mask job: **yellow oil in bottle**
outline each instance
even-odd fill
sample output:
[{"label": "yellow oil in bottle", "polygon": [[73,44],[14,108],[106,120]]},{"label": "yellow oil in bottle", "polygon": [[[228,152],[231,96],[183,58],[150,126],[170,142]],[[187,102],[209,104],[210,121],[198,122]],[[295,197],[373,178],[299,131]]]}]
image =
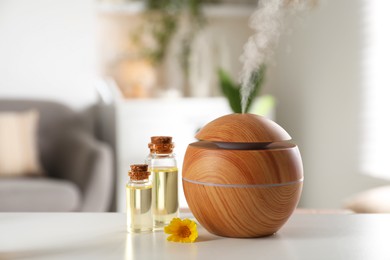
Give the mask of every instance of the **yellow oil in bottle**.
[{"label": "yellow oil in bottle", "polygon": [[154,229],[161,229],[165,226],[169,224],[172,219],[173,218],[178,216],[178,209],[179,205],[178,200],[178,171],[177,167],[163,168],[164,167],[158,168],[152,168],[151,170],[153,177],[153,203]]},{"label": "yellow oil in bottle", "polygon": [[152,202],[152,185],[136,186],[129,184],[126,185],[127,205],[127,228],[128,232],[134,232],[138,233],[143,232],[149,232],[153,230]]}]

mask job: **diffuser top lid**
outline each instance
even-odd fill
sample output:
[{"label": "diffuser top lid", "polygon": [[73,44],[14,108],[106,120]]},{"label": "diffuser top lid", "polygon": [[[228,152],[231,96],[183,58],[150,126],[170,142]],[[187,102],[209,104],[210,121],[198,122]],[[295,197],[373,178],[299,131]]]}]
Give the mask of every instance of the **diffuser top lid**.
[{"label": "diffuser top lid", "polygon": [[232,114],[223,116],[212,121],[206,125],[197,133],[195,137],[200,140],[216,142],[248,143],[270,143],[291,140],[291,136],[280,126],[271,120],[264,117],[252,114]]}]

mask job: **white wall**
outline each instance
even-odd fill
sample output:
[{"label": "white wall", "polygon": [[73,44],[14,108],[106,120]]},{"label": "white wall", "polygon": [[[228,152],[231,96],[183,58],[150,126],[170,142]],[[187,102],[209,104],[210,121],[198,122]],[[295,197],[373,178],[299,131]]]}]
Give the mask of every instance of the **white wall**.
[{"label": "white wall", "polygon": [[93,6],[94,0],[0,0],[0,98],[9,97],[42,98],[61,101],[75,107],[83,107],[93,102],[96,98],[93,85],[96,78],[95,19]]},{"label": "white wall", "polygon": [[362,121],[362,59],[364,44],[364,5],[363,0],[355,0],[333,1],[323,1],[321,6],[296,20],[292,35],[284,35],[277,50],[276,65],[271,68],[266,89],[275,95],[278,102],[277,115],[278,122],[291,134],[300,147],[304,162],[305,176],[304,192],[301,202],[302,207],[328,208],[334,208],[342,206],[342,201],[352,194],[377,185],[385,184],[386,182],[362,175],[359,166],[359,155]]},{"label": "white wall", "polygon": [[[275,59],[275,65],[270,67],[267,83],[263,92],[274,94],[278,102],[276,119],[293,137],[300,147],[304,162],[305,172],[305,183],[301,205],[305,207],[326,208],[340,207],[344,199],[354,193],[385,182],[362,175],[359,169],[359,142],[361,135],[362,52],[364,47],[363,27],[364,0],[354,0],[334,1],[322,1],[321,6],[298,19],[294,18],[295,27],[291,35],[283,34]],[[76,107],[83,106],[95,100],[92,80],[96,74],[93,0],[0,0],[0,98],[17,96],[22,97],[45,98],[59,100]]]}]

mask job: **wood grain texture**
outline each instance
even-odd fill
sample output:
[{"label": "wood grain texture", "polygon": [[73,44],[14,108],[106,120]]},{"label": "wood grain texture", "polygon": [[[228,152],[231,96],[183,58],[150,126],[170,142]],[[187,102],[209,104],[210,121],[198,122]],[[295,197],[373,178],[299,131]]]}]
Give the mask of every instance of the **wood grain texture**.
[{"label": "wood grain texture", "polygon": [[[233,114],[218,118],[205,126],[196,136],[201,141],[189,145],[186,152],[183,165],[183,187],[187,202],[196,219],[210,232],[221,236],[234,237],[257,237],[270,235],[276,232],[288,219],[296,207],[300,197],[303,183],[303,169],[301,157],[297,146],[285,141],[291,139],[287,132],[271,120],[253,114]],[[253,145],[245,146],[247,142]]]},{"label": "wood grain texture", "polygon": [[231,150],[221,149],[206,142],[198,142],[189,145],[186,152],[183,165],[183,177],[190,180],[210,183],[227,184],[277,184],[291,182],[299,180],[303,178],[303,168],[301,158],[298,147],[294,144],[290,144],[283,146],[275,146],[279,148],[259,150]]},{"label": "wood grain texture", "polygon": [[[187,202],[196,219],[210,232],[218,235],[230,237],[256,237],[269,235],[275,233],[287,220],[294,210],[299,200],[302,186],[303,170],[300,154],[297,146],[290,144],[276,149],[256,150],[229,150],[221,149],[200,142],[189,145],[187,149],[183,166],[183,187]],[[257,187],[230,187],[208,186],[214,184],[243,184],[254,185],[263,184],[271,186]],[[187,181],[184,179],[208,183],[206,185]],[[282,186],[273,186],[275,183]]]},{"label": "wood grain texture", "polygon": [[217,187],[195,184],[183,181],[184,192],[189,206],[192,212],[201,225],[214,234],[227,237],[258,237],[271,235],[278,231],[288,219],[295,209],[300,197],[302,186],[302,182],[294,184],[283,186],[267,188],[233,188]]},{"label": "wood grain texture", "polygon": [[230,114],[216,119],[205,126],[199,131],[195,137],[200,140],[219,142],[242,142],[267,143],[291,140],[291,137],[284,129],[274,122],[264,117],[252,114]]}]

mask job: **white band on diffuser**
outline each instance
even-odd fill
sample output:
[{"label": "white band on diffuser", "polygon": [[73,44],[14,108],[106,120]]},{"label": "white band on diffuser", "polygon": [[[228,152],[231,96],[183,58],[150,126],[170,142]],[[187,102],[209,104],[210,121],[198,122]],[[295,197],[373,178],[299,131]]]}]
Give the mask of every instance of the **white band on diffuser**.
[{"label": "white band on diffuser", "polygon": [[264,188],[275,187],[291,185],[296,184],[303,182],[303,176],[301,179],[294,181],[282,183],[264,184],[225,184],[211,183],[198,181],[186,179],[187,178],[182,177],[182,180],[195,184],[198,184],[208,186],[222,187],[233,188]]}]

